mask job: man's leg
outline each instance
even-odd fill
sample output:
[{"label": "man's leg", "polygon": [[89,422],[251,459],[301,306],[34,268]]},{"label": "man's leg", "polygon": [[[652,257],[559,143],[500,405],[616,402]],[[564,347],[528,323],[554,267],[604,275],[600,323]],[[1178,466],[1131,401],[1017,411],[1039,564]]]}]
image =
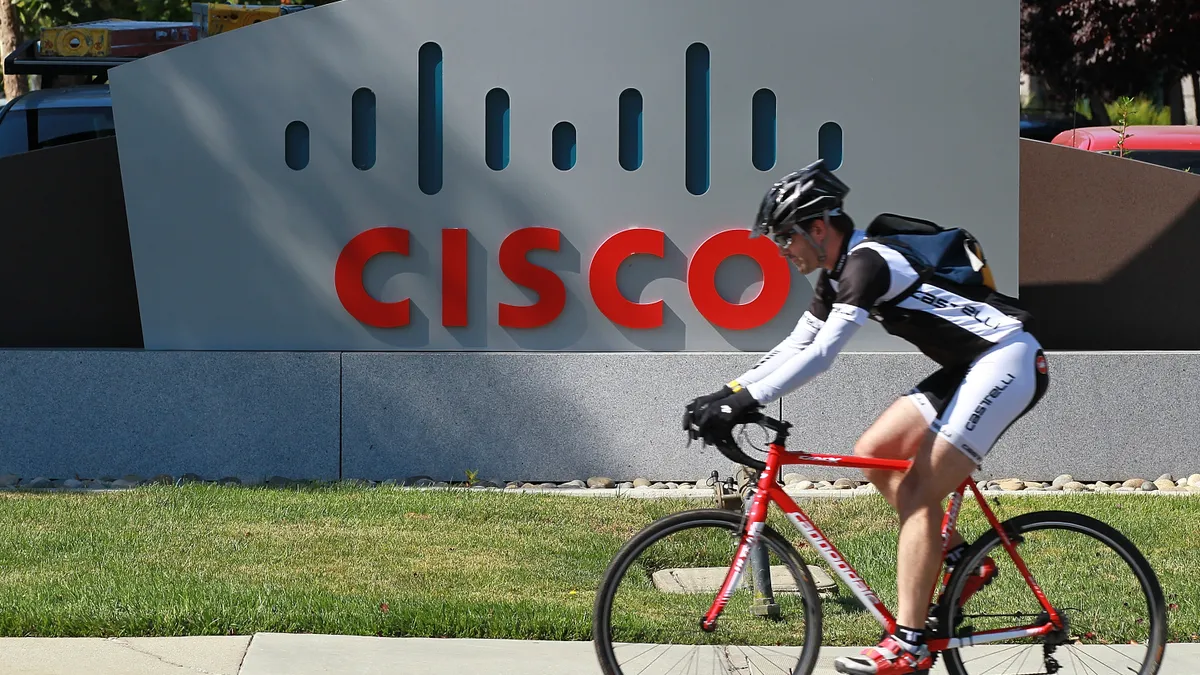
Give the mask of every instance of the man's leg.
[{"label": "man's leg", "polygon": [[[925,405],[919,407],[910,395],[899,398],[865,431],[853,450],[857,456],[890,459],[912,459],[923,449],[928,450],[934,438],[926,412],[920,407],[928,407],[930,399],[938,409],[942,400],[946,400],[959,383],[958,379],[935,376],[918,386],[916,390],[927,389]],[[904,472],[875,469],[863,469],[864,476],[874,484],[886,501],[899,513],[898,493],[905,476]],[[950,549],[965,541],[956,528],[951,534],[949,544]],[[944,497],[956,487],[957,483],[942,495]],[[933,387],[942,391],[928,391],[932,388],[926,383],[932,383]]]},{"label": "man's leg", "polygon": [[917,628],[924,627],[933,588],[942,562],[942,544],[940,534],[944,513],[943,500],[963,482],[976,468],[975,462],[941,436],[935,439],[931,448],[927,445],[916,454],[912,467],[903,477],[899,484],[896,505],[901,524],[899,537],[897,579],[899,606],[897,621],[902,625]]}]

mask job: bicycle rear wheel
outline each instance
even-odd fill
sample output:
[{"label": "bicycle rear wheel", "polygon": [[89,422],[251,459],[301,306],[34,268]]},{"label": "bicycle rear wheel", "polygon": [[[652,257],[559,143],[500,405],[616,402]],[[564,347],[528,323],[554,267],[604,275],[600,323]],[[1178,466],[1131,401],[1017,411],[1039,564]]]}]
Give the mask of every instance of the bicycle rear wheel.
[{"label": "bicycle rear wheel", "polygon": [[674,514],[657,520],[626,543],[611,562],[598,590],[593,613],[593,642],[604,675],[645,675],[675,673],[786,673],[808,675],[814,668],[821,640],[821,601],[808,569],[791,545],[772,528],[764,527],[760,539],[767,552],[774,607],[756,599],[761,589],[754,587],[752,564],[748,562],[740,585],[720,615],[712,632],[703,631],[700,623],[733,561],[740,538],[741,515],[716,509],[699,509]]},{"label": "bicycle rear wheel", "polygon": [[[1044,511],[1020,515],[1002,523],[1033,578],[1057,612],[1068,622],[1064,630],[1046,635],[964,647],[942,653],[950,675],[1094,674],[1117,672],[1127,675],[1155,675],[1161,663],[1167,633],[1165,600],[1158,579],[1145,558],[1127,538],[1107,524],[1076,512]],[[938,618],[939,632],[948,637],[965,637],[982,632],[1044,623],[1049,618],[993,529],[971,545],[949,582]],[[956,609],[969,575],[988,555],[996,562],[999,573],[992,582],[970,597],[962,609]]]}]

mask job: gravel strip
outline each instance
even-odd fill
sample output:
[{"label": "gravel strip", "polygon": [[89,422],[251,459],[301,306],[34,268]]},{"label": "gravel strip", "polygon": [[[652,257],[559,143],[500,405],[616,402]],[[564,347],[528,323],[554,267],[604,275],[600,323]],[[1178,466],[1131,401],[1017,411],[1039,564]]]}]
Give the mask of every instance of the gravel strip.
[{"label": "gravel strip", "polygon": [[[712,480],[699,482],[653,481],[643,477],[620,482],[608,477],[597,476],[564,482],[548,482],[477,480],[471,486],[464,482],[449,483],[426,476],[411,476],[406,478],[377,481],[358,479],[345,479],[340,484],[369,488],[482,490],[524,493],[549,493],[576,496],[624,496],[649,498],[662,497],[714,499]],[[273,476],[263,479],[242,480],[236,477],[204,478],[194,474],[185,474],[178,478],[163,474],[149,478],[131,474],[122,477],[106,476],[95,478],[74,477],[66,479],[39,477],[25,478],[6,473],[0,476],[0,490],[13,491],[93,492],[129,489],[150,485],[179,486],[191,483],[229,486],[279,488],[335,485],[340,481],[319,481]],[[1153,480],[1141,478],[1111,481],[1077,481],[1070,475],[1061,475],[1050,481],[1038,481],[1010,478],[977,482],[976,487],[986,495],[1093,494],[1115,493],[1126,494],[1152,494],[1186,496],[1200,494],[1200,472],[1184,478],[1165,474]],[[877,493],[870,483],[842,478],[831,481],[788,472],[783,478],[784,489],[789,494],[800,496],[847,496]],[[720,481],[728,485],[729,477]]]}]

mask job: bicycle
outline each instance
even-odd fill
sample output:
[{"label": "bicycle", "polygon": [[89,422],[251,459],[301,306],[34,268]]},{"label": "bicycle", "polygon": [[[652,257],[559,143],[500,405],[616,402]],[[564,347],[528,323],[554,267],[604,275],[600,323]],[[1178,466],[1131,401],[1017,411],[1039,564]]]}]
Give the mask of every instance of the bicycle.
[{"label": "bicycle", "polygon": [[[773,502],[886,633],[894,632],[896,621],[882,600],[777,481],[782,465],[825,465],[905,471],[911,461],[789,451],[785,447],[792,424],[756,413],[747,421],[774,433],[764,463],[747,455],[738,445],[717,447],[726,457],[755,471],[755,480],[749,485],[743,513],[717,509],[690,509],[657,519],[625,543],[607,568],[595,598],[592,642],[605,675],[645,675],[650,672],[812,673],[822,643],[824,611],[809,568],[791,543],[766,522]],[[1091,517],[1067,511],[1038,511],[999,521],[971,476],[952,493],[942,524],[943,555],[956,525],[966,491],[970,489],[991,528],[975,540],[948,578],[944,565],[931,591],[926,644],[952,675],[1001,672],[997,668],[1017,667],[1015,672],[1057,673],[1072,665],[1076,672],[1156,674],[1162,661],[1167,631],[1163,592],[1155,573],[1138,549],[1116,529]],[[1070,579],[1066,589],[1046,590],[1046,582],[1061,581],[1047,561],[1074,552],[1090,553],[1087,577]],[[970,572],[990,556],[1002,572],[962,604],[959,599]],[[1064,544],[1052,538],[1046,548],[1038,547],[1038,537],[1047,532],[1053,535],[1084,535],[1084,541]],[[1145,606],[1148,618],[1132,620],[1121,611],[1095,609],[1099,601],[1133,611]],[[999,602],[1001,613],[968,613],[968,608],[989,597]],[[1110,595],[1127,590],[1138,596],[1117,606]],[[634,601],[619,603],[615,595],[628,584]],[[631,609],[631,618],[614,618],[614,607]],[[1042,578],[1036,581],[1025,559],[1034,560]],[[1100,555],[1115,552],[1116,562],[1106,567]],[[682,601],[682,609],[666,608],[665,602]],[[618,652],[631,658],[624,667],[618,661]],[[727,636],[732,643],[718,646],[714,640]],[[731,611],[734,599],[747,606]],[[1134,573],[1122,584],[1121,571]],[[757,665],[751,656],[766,654]],[[1031,671],[1023,668],[1032,654]],[[683,534],[684,541],[667,539]]]}]

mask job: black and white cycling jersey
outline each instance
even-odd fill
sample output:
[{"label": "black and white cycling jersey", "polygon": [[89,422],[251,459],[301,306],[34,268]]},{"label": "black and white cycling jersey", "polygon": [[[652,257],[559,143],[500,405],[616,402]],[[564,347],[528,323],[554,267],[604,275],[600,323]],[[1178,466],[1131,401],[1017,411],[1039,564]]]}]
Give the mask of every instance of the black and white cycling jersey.
[{"label": "black and white cycling jersey", "polygon": [[867,240],[865,232],[856,229],[846,241],[834,271],[821,270],[812,302],[791,335],[736,381],[747,387],[759,403],[766,404],[824,371],[853,334],[869,318],[877,320],[888,333],[904,338],[941,366],[951,367],[970,363],[989,349],[1026,331],[1029,314],[1013,305],[1011,299],[986,287],[966,288],[935,278],[911,289],[918,280],[918,273],[901,253],[879,242]]}]

